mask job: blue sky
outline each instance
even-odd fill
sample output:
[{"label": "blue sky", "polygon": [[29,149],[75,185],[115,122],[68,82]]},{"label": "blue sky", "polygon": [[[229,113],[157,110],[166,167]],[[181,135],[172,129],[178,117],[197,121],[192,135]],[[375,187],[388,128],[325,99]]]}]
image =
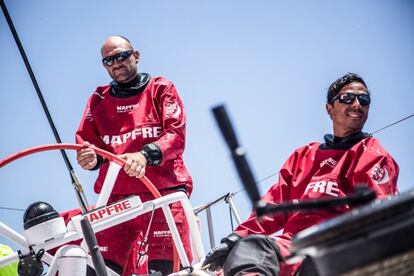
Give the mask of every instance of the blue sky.
[{"label": "blue sky", "polygon": [[[240,140],[247,150],[249,160],[257,179],[262,179],[276,172],[294,149],[311,141],[321,141],[324,134],[331,132],[331,122],[325,111],[326,90],[331,82],[346,72],[355,72],[364,77],[372,93],[373,100],[365,131],[371,132],[413,113],[414,34],[414,5],[413,1],[358,0],[342,1],[194,1],[108,1],[5,0],[8,8],[63,142],[72,143],[87,99],[97,86],[108,83],[110,79],[100,62],[100,47],[108,35],[119,34],[128,37],[141,54],[139,71],[166,77],[174,82],[184,102],[188,118],[185,160],[194,181],[194,191],[191,199],[194,206],[204,204],[228,192],[238,191],[242,187],[210,110],[216,104],[225,103],[235,126]],[[26,148],[55,142],[35,91],[2,13],[0,17],[1,73],[0,159]],[[50,202],[59,212],[77,207],[77,202],[63,161],[58,151],[34,155],[17,161],[0,170],[0,206],[24,209],[32,202],[40,200]],[[414,188],[412,179],[414,122],[413,118],[375,134],[400,165],[399,187],[402,192]],[[212,210],[215,221],[216,242],[230,231],[227,207],[221,203]],[[95,202],[97,198],[92,189],[96,173],[83,171],[76,163],[74,152],[68,151],[69,157],[85,189],[90,203]],[[0,220],[21,233],[23,212],[0,210]],[[244,193],[238,193],[235,200],[242,218],[246,218],[251,207]],[[276,176],[260,183],[262,194],[276,181]],[[203,237],[207,242],[207,228],[203,225]]]}]

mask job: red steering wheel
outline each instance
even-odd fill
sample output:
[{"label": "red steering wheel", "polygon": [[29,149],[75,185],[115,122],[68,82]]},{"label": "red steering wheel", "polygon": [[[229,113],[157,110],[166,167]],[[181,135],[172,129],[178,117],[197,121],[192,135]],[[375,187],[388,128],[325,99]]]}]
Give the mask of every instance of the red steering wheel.
[{"label": "red steering wheel", "polygon": [[[0,161],[0,168],[1,168],[14,161],[25,156],[36,153],[45,151],[54,150],[61,150],[65,149],[70,150],[79,150],[85,147],[78,144],[73,144],[63,143],[61,144],[51,144],[39,146],[27,149],[16,153],[11,155]],[[96,153],[109,160],[116,163],[121,166],[125,166],[125,161],[116,155],[109,152],[96,147],[92,145],[91,147],[95,150]],[[145,176],[139,179],[149,190],[156,199],[162,196],[151,181]]]},{"label": "red steering wheel", "polygon": [[[1,168],[14,161],[25,156],[36,153],[45,151],[54,150],[61,150],[65,149],[70,150],[81,150],[85,146],[77,144],[62,143],[60,144],[51,144],[39,146],[27,149],[16,153],[11,155],[0,161],[0,168]],[[124,166],[126,161],[115,155],[109,152],[96,147],[92,145],[91,146],[95,151],[95,152],[108,160],[116,163],[121,166]],[[145,175],[139,179],[149,190],[156,199],[162,197],[158,190],[149,179]],[[174,245],[173,255],[174,271],[179,271],[179,264],[180,264],[175,246]]]}]

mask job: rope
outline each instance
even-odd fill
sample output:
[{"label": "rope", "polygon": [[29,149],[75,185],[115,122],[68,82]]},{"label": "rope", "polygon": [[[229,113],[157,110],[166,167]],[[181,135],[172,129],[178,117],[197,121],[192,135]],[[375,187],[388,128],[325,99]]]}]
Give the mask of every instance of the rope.
[{"label": "rope", "polygon": [[16,208],[5,207],[1,207],[0,205],[0,210],[4,210],[15,211],[20,211],[24,212],[26,210],[22,209]]},{"label": "rope", "polygon": [[378,132],[383,130],[387,128],[397,124],[414,116],[414,113],[404,118],[399,120],[384,127],[370,133],[371,135]]},{"label": "rope", "polygon": [[[256,182],[256,184],[259,184],[264,181],[270,178],[279,174],[279,171],[276,172],[271,174]],[[241,189],[233,193],[233,195],[235,195],[245,190],[244,188]]]}]

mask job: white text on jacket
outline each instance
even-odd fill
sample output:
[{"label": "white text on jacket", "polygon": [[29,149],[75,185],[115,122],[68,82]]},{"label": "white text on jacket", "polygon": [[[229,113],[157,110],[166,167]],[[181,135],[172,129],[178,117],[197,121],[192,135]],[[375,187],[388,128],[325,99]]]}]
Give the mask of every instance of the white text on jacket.
[{"label": "white text on jacket", "polygon": [[315,182],[312,182],[308,184],[306,188],[305,193],[306,194],[309,192],[319,193],[326,194],[333,196],[338,197],[340,191],[337,183],[330,181],[319,181]]},{"label": "white text on jacket", "polygon": [[127,132],[121,135],[105,135],[101,137],[102,141],[106,144],[123,144],[130,140],[134,140],[138,138],[136,137],[142,136],[142,138],[155,138],[159,136],[161,132],[161,127],[156,126],[158,127],[147,127],[137,128],[129,132]]}]

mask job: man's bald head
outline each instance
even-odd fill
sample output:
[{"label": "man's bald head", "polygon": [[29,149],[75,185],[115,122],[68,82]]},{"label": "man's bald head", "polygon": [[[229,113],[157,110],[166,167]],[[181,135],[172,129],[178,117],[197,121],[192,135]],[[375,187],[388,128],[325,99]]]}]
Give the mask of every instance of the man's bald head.
[{"label": "man's bald head", "polygon": [[101,54],[103,58],[104,56],[105,51],[106,52],[110,52],[113,49],[119,47],[128,50],[133,50],[133,47],[131,43],[126,37],[119,35],[113,35],[115,36],[111,36],[106,39],[101,48]]}]

